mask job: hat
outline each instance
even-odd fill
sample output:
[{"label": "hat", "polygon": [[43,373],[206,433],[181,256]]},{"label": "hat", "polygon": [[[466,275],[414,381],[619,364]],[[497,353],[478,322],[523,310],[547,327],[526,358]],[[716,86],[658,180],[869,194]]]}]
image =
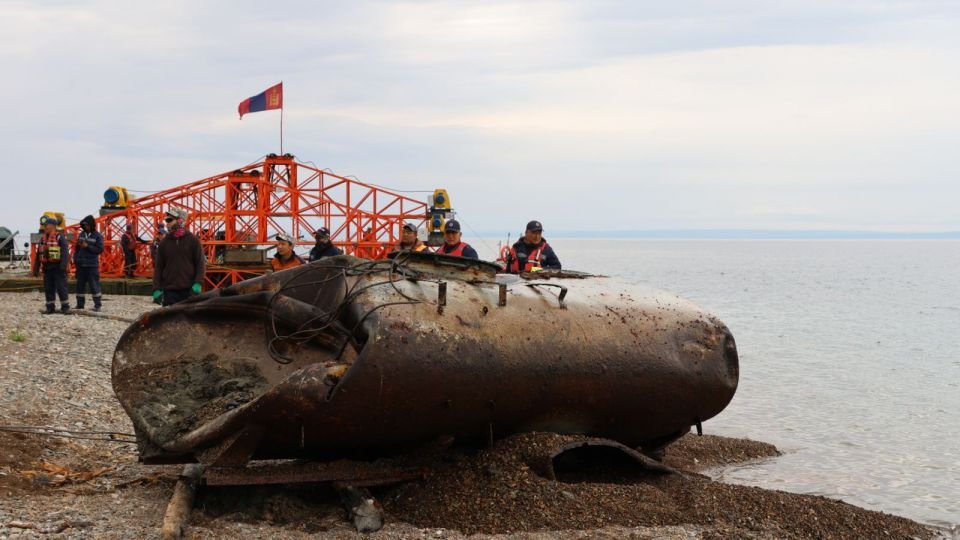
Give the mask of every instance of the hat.
[{"label": "hat", "polygon": [[315,231],[314,236],[319,237],[328,236],[326,237],[330,236],[330,232],[328,228],[326,227],[321,227]]},{"label": "hat", "polygon": [[285,233],[278,233],[275,237],[277,241],[282,241],[292,244],[290,245],[295,245],[296,243],[293,237]]},{"label": "hat", "polygon": [[178,207],[171,206],[166,210],[166,215],[178,219],[185,220],[188,214],[186,210]]},{"label": "hat", "polygon": [[409,230],[407,231],[417,232],[417,226],[412,223],[408,222],[402,226],[403,231],[404,230]]},{"label": "hat", "polygon": [[448,220],[444,228],[444,232],[460,232],[461,228],[459,222],[455,220]]},{"label": "hat", "polygon": [[48,216],[45,215],[40,218],[40,224],[42,225],[46,225],[50,224],[55,225],[59,225],[59,221],[56,217]]},{"label": "hat", "polygon": [[540,221],[535,220],[531,220],[533,221],[528,222],[526,226],[526,231],[539,232],[543,232],[543,227]]}]

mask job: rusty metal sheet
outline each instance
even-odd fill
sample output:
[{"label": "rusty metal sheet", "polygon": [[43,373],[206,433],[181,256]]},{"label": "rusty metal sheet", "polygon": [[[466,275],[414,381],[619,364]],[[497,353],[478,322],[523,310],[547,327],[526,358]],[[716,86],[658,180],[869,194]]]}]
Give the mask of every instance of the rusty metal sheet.
[{"label": "rusty metal sheet", "polygon": [[564,272],[524,276],[498,275],[490,264],[435,255],[420,257],[415,254],[383,262],[337,256],[207,293],[184,303],[145,314],[124,333],[113,356],[114,391],[135,425],[144,461],[188,460],[253,424],[265,428],[252,455],[254,459],[295,458],[326,459],[355,455],[381,455],[402,451],[442,435],[479,442],[526,430],[579,433],[612,439],[628,446],[655,449],[722,411],[735,393],[739,372],[735,341],[723,322],[691,303],[663,291],[628,286],[614,279]]}]

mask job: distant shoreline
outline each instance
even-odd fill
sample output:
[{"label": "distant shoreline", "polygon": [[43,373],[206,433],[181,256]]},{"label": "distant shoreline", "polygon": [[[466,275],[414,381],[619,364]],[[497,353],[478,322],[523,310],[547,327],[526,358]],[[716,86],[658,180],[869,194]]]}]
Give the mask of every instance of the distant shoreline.
[{"label": "distant shoreline", "polygon": [[[862,231],[812,231],[808,230],[798,231],[772,230],[641,230],[619,231],[570,231],[558,230],[553,232],[545,231],[545,237],[554,238],[641,239],[711,240],[885,240],[960,240],[960,231],[932,232],[884,232]],[[495,238],[506,234],[501,232],[481,231],[478,236]]]}]

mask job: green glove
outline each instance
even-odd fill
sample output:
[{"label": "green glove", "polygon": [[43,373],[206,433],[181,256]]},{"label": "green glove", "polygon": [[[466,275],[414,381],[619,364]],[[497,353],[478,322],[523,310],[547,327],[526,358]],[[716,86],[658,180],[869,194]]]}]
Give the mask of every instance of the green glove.
[{"label": "green glove", "polygon": [[162,290],[158,289],[157,289],[153,291],[152,296],[154,301],[159,301],[162,295]]},{"label": "green glove", "polygon": [[191,288],[192,292],[195,294],[200,294],[201,292],[201,284],[199,283],[194,283]]}]

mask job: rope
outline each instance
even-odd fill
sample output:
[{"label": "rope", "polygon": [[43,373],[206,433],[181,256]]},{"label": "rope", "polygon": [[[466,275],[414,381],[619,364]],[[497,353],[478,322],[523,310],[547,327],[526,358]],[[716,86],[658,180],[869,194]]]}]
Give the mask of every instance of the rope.
[{"label": "rope", "polygon": [[136,444],[136,435],[111,431],[97,431],[69,430],[45,426],[14,425],[10,426],[6,426],[0,425],[0,431],[15,433],[31,434],[52,437],[101,441],[112,442],[126,444]]},{"label": "rope", "polygon": [[460,223],[466,225],[475,238],[476,238],[489,250],[494,252],[499,257],[499,250],[495,249],[489,244],[479,235],[476,232],[469,224],[461,219]]}]

